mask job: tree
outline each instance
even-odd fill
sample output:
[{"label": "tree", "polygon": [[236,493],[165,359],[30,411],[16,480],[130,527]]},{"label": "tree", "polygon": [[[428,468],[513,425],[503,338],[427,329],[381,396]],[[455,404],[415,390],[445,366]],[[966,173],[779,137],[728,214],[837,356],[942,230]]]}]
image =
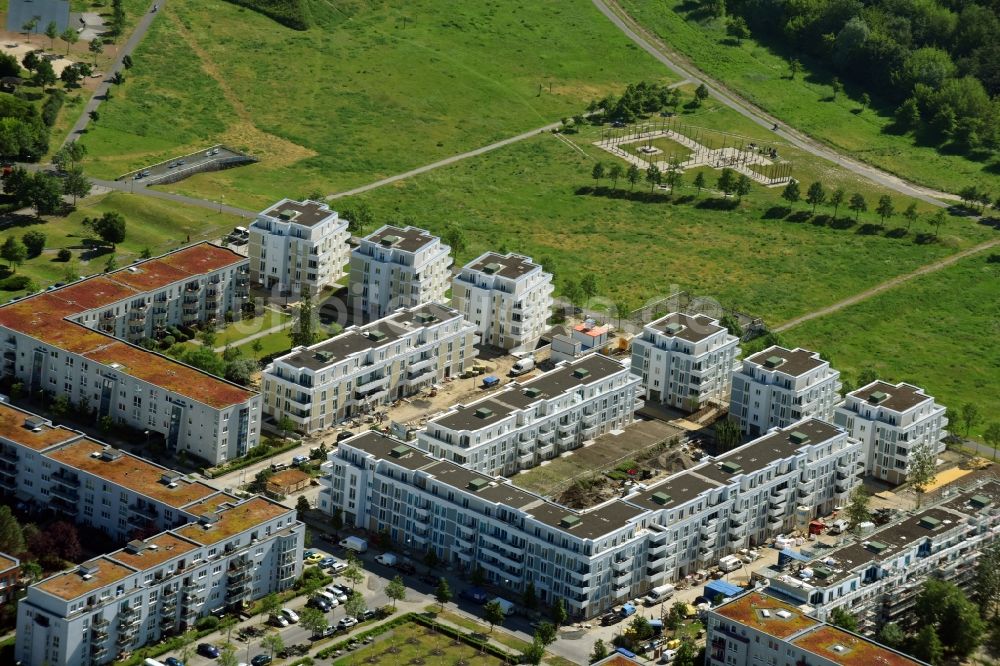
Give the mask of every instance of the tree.
[{"label": "tree", "polygon": [[867,92],[862,94],[860,99],[861,107],[863,110],[868,108],[871,103],[871,97]]},{"label": "tree", "polygon": [[[227,642],[221,649],[217,662],[218,666],[238,666],[239,662],[236,653],[236,649],[232,644]],[[185,660],[182,660],[183,663],[189,663]]]},{"label": "tree", "polygon": [[994,421],[987,425],[984,431],[983,436],[984,441],[993,449],[993,459],[996,460],[997,449],[1000,448],[1000,422]]},{"label": "tree", "polygon": [[[66,172],[63,181],[63,193],[73,197],[73,205],[76,205],[78,197],[85,197],[90,193],[92,184],[90,180],[85,176],[82,167],[75,165]],[[122,240],[124,240],[124,218],[122,218]]]},{"label": "tree", "polygon": [[544,650],[545,646],[539,638],[538,639],[537,631],[531,644],[526,648],[522,654],[523,663],[526,663],[536,665],[540,664],[544,656]]},{"label": "tree", "polygon": [[723,419],[716,422],[715,427],[715,435],[717,443],[721,451],[727,451],[738,446],[742,438],[742,434],[738,424],[733,420]]},{"label": "tree", "polygon": [[699,171],[696,175],[693,182],[693,186],[697,189],[699,196],[701,192],[706,186],[706,179],[703,171]]},{"label": "tree", "polygon": [[22,31],[25,35],[28,41],[30,42],[30,34],[35,31],[40,21],[40,17],[36,16],[25,22],[22,26]]},{"label": "tree", "polygon": [[718,189],[722,191],[727,196],[733,192],[735,188],[735,173],[732,169],[728,168],[723,168],[718,179],[717,184]]},{"label": "tree", "polygon": [[673,666],[695,666],[697,652],[693,642],[688,638],[684,638],[678,648],[673,662]]},{"label": "tree", "polygon": [[357,618],[362,616],[367,608],[367,603],[362,595],[358,592],[352,591],[345,604],[345,611],[347,615]]},{"label": "tree", "polygon": [[824,203],[827,196],[826,191],[822,183],[818,181],[814,181],[809,187],[807,191],[806,202],[811,205],[813,214],[815,215],[816,207]]},{"label": "tree", "polygon": [[916,202],[911,202],[902,214],[907,221],[907,230],[909,233],[912,224],[918,220],[919,216],[917,211]]},{"label": "tree", "polygon": [[655,164],[651,164],[646,170],[645,180],[650,184],[650,192],[652,193],[655,186],[659,185],[661,182],[662,175],[659,168]]},{"label": "tree", "polygon": [[781,194],[782,198],[792,205],[793,205],[799,201],[801,196],[799,184],[796,180],[792,179],[787,184]]},{"label": "tree", "polygon": [[95,123],[99,122],[100,115],[98,110],[94,109],[95,110],[90,111],[88,115],[91,121]]},{"label": "tree", "polygon": [[1000,543],[994,543],[982,551],[977,561],[973,587],[975,600],[985,618],[996,618],[1000,610]]},{"label": "tree", "polygon": [[440,577],[435,592],[435,598],[443,611],[445,605],[454,597],[446,578]]},{"label": "tree", "polygon": [[84,227],[95,234],[105,243],[111,245],[113,249],[126,238],[126,222],[124,216],[117,212],[111,211],[107,211],[99,218],[85,218],[83,222]]},{"label": "tree", "polygon": [[917,494],[917,508],[920,507],[922,496],[926,489],[933,481],[936,475],[936,455],[931,447],[926,445],[921,445],[912,450],[910,456],[910,461],[907,471],[907,481],[914,489]]},{"label": "tree", "polygon": [[582,292],[587,302],[588,302],[597,295],[598,289],[595,273],[589,271],[581,280],[579,284]]},{"label": "tree", "polygon": [[298,498],[296,505],[296,510],[299,514],[303,514],[309,511],[311,507],[308,499],[303,495]]},{"label": "tree", "polygon": [[342,577],[351,584],[352,590],[357,585],[364,581],[364,574],[357,558],[353,554],[349,554],[347,561],[347,566],[341,574]]},{"label": "tree", "polygon": [[314,608],[304,608],[300,613],[300,622],[303,627],[310,631],[313,636],[320,635],[330,625],[325,615],[321,610]]},{"label": "tree", "polygon": [[552,605],[550,616],[554,625],[558,628],[566,622],[568,616],[563,599],[561,598],[556,598]]},{"label": "tree", "polygon": [[70,66],[65,67],[59,77],[62,82],[68,87],[75,87],[83,77],[80,70],[75,64]]},{"label": "tree", "polygon": [[44,59],[40,59],[37,64],[32,79],[32,84],[43,88],[56,83],[57,79],[52,63],[48,60]]},{"label": "tree", "polygon": [[741,202],[743,197],[749,194],[752,188],[752,181],[746,174],[740,174],[735,183],[735,192],[738,197],[738,202]]},{"label": "tree", "polygon": [[66,53],[69,54],[70,47],[79,41],[79,35],[75,29],[69,27],[60,35],[60,39],[67,43]]},{"label": "tree", "polygon": [[964,659],[976,649],[981,641],[985,626],[978,609],[955,584],[931,577],[926,580],[917,598],[913,612],[920,625],[931,627],[945,649],[958,659]]},{"label": "tree", "polygon": [[738,45],[741,44],[742,40],[750,37],[750,31],[745,19],[739,15],[734,17],[730,17],[727,23],[727,34],[735,39]]},{"label": "tree", "polygon": [[831,82],[831,86],[833,94],[832,96],[833,100],[836,100],[837,96],[843,92],[844,88],[843,84],[838,77],[834,77]]},{"label": "tree", "polygon": [[605,643],[602,639],[597,639],[594,644],[590,657],[590,662],[593,663],[600,661],[608,657],[609,651]]},{"label": "tree", "polygon": [[490,634],[496,625],[502,625],[506,617],[503,606],[495,599],[488,602],[483,606],[484,618],[490,625]]},{"label": "tree", "polygon": [[683,183],[683,174],[679,166],[671,165],[671,168],[666,173],[666,179],[668,186],[669,184],[671,195],[679,187],[681,187]]},{"label": "tree", "polygon": [[981,419],[978,406],[975,403],[967,402],[961,406],[960,413],[961,422],[964,427],[966,437],[970,435],[971,428],[979,423]]},{"label": "tree", "polygon": [[261,639],[261,647],[269,651],[271,657],[273,658],[274,654],[283,650],[285,646],[281,634],[276,631],[270,631]]},{"label": "tree", "polygon": [[315,342],[316,337],[313,305],[309,285],[302,285],[301,298],[297,322],[290,335],[291,342],[294,347],[301,346],[308,346]]},{"label": "tree", "polygon": [[694,95],[695,101],[697,106],[700,106],[703,102],[707,100],[709,96],[709,91],[707,87],[703,82],[696,89]]},{"label": "tree", "polygon": [[45,29],[45,34],[50,40],[50,49],[54,49],[54,43],[55,39],[59,36],[58,27],[55,21],[50,21],[47,25]]},{"label": "tree", "polygon": [[253,373],[257,370],[258,366],[257,362],[252,359],[241,357],[237,349],[237,357],[225,363],[222,377],[229,381],[244,386],[249,386],[252,380]]},{"label": "tree", "polygon": [[406,596],[406,587],[400,575],[396,575],[387,585],[385,589],[386,596],[393,601],[393,608],[397,607],[395,602],[405,600]]},{"label": "tree", "polygon": [[634,190],[635,185],[641,180],[641,171],[636,164],[630,164],[626,172],[626,179],[630,185],[630,191]]},{"label": "tree", "polygon": [[622,178],[624,174],[624,170],[620,163],[616,162],[610,168],[608,172],[608,176],[613,182],[613,188],[617,190],[617,184],[618,180]]},{"label": "tree", "polygon": [[839,210],[839,206],[842,205],[846,197],[846,192],[842,187],[838,187],[830,196],[830,204],[834,206],[834,219],[836,219]]},{"label": "tree", "polygon": [[802,68],[801,62],[798,59],[794,58],[789,61],[789,69],[790,79],[795,79],[797,75],[801,72]]},{"label": "tree", "polygon": [[31,230],[22,235],[22,241],[27,251],[27,258],[33,258],[41,255],[45,247],[46,241],[46,237],[44,233],[36,230]]},{"label": "tree", "polygon": [[24,552],[25,548],[25,539],[23,531],[16,518],[9,507],[5,505],[0,505],[0,552],[15,554]]},{"label": "tree", "polygon": [[614,306],[619,328],[621,328],[623,320],[627,320],[630,316],[633,309],[632,304],[627,295],[621,295],[615,302]]},{"label": "tree", "polygon": [[69,262],[72,258],[72,253],[69,249],[65,248],[61,248],[57,253],[57,260],[61,262]]},{"label": "tree", "polygon": [[270,593],[261,599],[260,604],[262,617],[266,619],[271,615],[273,615],[277,613],[281,607],[281,601],[276,593]]},{"label": "tree", "polygon": [[83,552],[77,529],[73,524],[65,521],[58,521],[48,526],[44,532],[40,531],[33,534],[28,544],[28,549],[39,557],[39,559],[53,567],[60,567],[64,561],[73,561],[78,560]]},{"label": "tree", "polygon": [[831,612],[830,621],[833,625],[852,632],[858,632],[858,624],[857,620],[853,615],[841,608],[836,608]]},{"label": "tree", "polygon": [[890,622],[883,625],[877,635],[877,641],[888,647],[898,650],[902,649],[906,640],[906,636],[897,623]]},{"label": "tree", "polygon": [[[94,39],[88,44],[88,49],[93,56],[93,64],[96,68],[97,62],[97,58],[103,51],[103,47],[100,40]],[[123,61],[127,69],[131,67],[131,58],[127,55],[124,57],[128,59],[128,65]]]},{"label": "tree", "polygon": [[27,258],[28,250],[20,240],[13,236],[9,236],[0,248],[0,258],[4,259],[12,269],[12,272],[16,272],[16,268],[20,266]]},{"label": "tree", "polygon": [[890,196],[888,195],[882,195],[879,200],[877,205],[876,212],[880,217],[881,225],[884,226],[886,218],[891,218],[895,213],[894,205]]},{"label": "tree", "polygon": [[445,241],[451,248],[454,255],[457,256],[465,251],[467,244],[464,234],[461,229],[453,225],[449,225],[445,230],[443,237]]},{"label": "tree", "polygon": [[555,641],[558,637],[556,627],[551,622],[543,621],[536,626],[535,637],[545,646],[549,645]]},{"label": "tree", "polygon": [[859,193],[854,193],[851,197],[848,204],[849,209],[855,212],[856,220],[858,220],[860,213],[867,211],[867,202],[863,195]]},{"label": "tree", "polygon": [[859,484],[851,493],[848,505],[845,510],[845,514],[848,520],[851,530],[857,533],[860,525],[871,520],[872,516],[869,506],[870,502],[870,496],[864,486]]},{"label": "tree", "polygon": [[602,162],[598,162],[594,164],[591,174],[596,183],[596,187],[599,188],[600,181],[605,175],[605,168]]},{"label": "tree", "polygon": [[933,627],[924,625],[914,638],[910,647],[909,652],[915,657],[933,666],[937,666],[943,662],[944,649]]}]

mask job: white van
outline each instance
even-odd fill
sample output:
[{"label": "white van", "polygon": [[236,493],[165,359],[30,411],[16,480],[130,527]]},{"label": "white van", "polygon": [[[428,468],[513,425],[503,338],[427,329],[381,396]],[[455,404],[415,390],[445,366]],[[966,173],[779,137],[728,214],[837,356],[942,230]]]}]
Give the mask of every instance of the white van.
[{"label": "white van", "polygon": [[664,601],[673,596],[675,590],[675,586],[668,584],[652,588],[643,600],[648,607]]},{"label": "white van", "polygon": [[375,558],[377,562],[385,566],[389,567],[393,567],[397,564],[398,559],[396,555],[392,553],[382,553]]},{"label": "white van", "polygon": [[510,376],[518,376],[527,373],[535,368],[535,362],[534,358],[529,356],[516,361],[510,371]]},{"label": "white van", "polygon": [[727,555],[719,560],[719,569],[723,572],[731,572],[736,570],[743,566],[742,562],[738,557],[731,555]]},{"label": "white van", "polygon": [[498,603],[501,607],[503,611],[505,616],[511,616],[516,610],[516,606],[514,603],[500,597],[496,597],[493,601]]},{"label": "white van", "polygon": [[339,603],[338,597],[332,593],[326,590],[320,590],[315,593],[315,596],[320,597],[324,599],[330,603],[331,607],[337,607]]},{"label": "white van", "polygon": [[368,545],[365,540],[355,536],[348,536],[348,537],[340,541],[339,545],[345,549],[354,551],[359,554],[367,551]]}]

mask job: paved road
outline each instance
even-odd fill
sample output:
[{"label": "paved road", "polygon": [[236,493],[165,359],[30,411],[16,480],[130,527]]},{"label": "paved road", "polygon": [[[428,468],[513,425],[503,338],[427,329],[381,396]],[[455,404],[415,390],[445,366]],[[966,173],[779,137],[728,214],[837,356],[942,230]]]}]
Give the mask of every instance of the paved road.
[{"label": "paved road", "polygon": [[122,62],[125,56],[131,54],[144,37],[157,13],[152,12],[153,4],[159,4],[161,8],[166,5],[167,0],[157,0],[150,3],[145,13],[122,48],[118,52],[118,57],[106,73],[106,77],[95,90],[67,137],[63,145],[77,140],[81,134],[85,132],[90,122],[90,112],[98,109],[111,85],[111,78],[115,73],[123,70]]},{"label": "paved road", "polygon": [[168,177],[184,173],[194,174],[207,164],[245,157],[244,155],[221,146],[215,146],[212,153],[208,148],[177,157],[155,164],[146,166],[129,172],[121,177],[122,181],[133,179],[140,173],[148,171],[149,175],[136,180],[141,180],[143,185],[154,185]]},{"label": "paved road", "polygon": [[681,59],[656,37],[637,24],[612,0],[591,0],[597,9],[637,45],[678,75],[706,85],[711,93],[724,104],[762,127],[770,128],[776,124],[780,126],[776,133],[798,148],[839,165],[855,173],[903,194],[936,206],[945,207],[949,205],[938,199],[957,200],[954,195],[911,184],[896,176],[839,154],[821,143],[802,133],[782,125],[779,120],[734,94],[721,83],[710,78],[687,61],[681,64]]},{"label": "paved road", "polygon": [[976,254],[1000,245],[1000,239],[994,239],[969,248],[929,264],[923,266],[909,273],[893,278],[864,291],[849,297],[831,305],[809,313],[783,323],[771,330],[777,333],[790,329],[809,320],[827,315],[872,297],[876,295],[920,276],[935,272],[969,256]]},{"label": "paved road", "polygon": [[255,219],[257,212],[203,199],[148,188],[143,185],[132,180],[126,181],[111,181],[91,178],[92,182],[95,186],[118,191],[127,192],[199,207],[240,216],[249,219]]}]

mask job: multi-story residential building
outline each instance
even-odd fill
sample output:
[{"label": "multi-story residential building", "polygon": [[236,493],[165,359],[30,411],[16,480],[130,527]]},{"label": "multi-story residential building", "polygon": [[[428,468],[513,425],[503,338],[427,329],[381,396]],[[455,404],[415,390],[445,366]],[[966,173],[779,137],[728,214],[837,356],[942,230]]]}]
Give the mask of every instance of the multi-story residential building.
[{"label": "multi-story residential building", "polygon": [[911,454],[918,449],[926,447],[935,454],[943,452],[945,448],[944,438],[947,434],[944,429],[949,422],[945,415],[946,409],[920,388],[906,383],[892,384],[876,381],[864,387],[847,394],[844,403],[836,408],[833,421],[847,428],[853,438],[861,440],[866,452],[866,471],[876,478],[895,484],[903,483],[906,479]]},{"label": "multi-story residential building", "polygon": [[477,352],[475,348],[475,328],[453,309],[433,302],[403,310],[362,327],[352,326],[334,338],[307,347],[300,347],[274,361],[265,368],[263,380],[264,412],[277,420],[287,416],[303,432],[315,432],[346,418],[413,394],[445,378],[456,377],[473,365]]},{"label": "multi-story residential building", "polygon": [[551,274],[543,271],[542,267],[527,257],[511,253],[505,255],[487,252],[463,267],[452,281],[452,305],[475,325],[483,344],[510,351],[533,351],[546,327],[546,323],[551,313],[553,287]]},{"label": "multi-story residential building", "polygon": [[0,604],[5,604],[15,600],[20,578],[20,564],[18,558],[4,553],[0,553]]},{"label": "multi-story residential building", "polygon": [[305,527],[298,521],[294,510],[260,497],[241,500],[225,493],[217,493],[188,508],[198,518],[186,525],[147,538],[133,540],[123,549],[89,560],[69,571],[53,575],[29,587],[19,604],[15,656],[25,666],[89,666],[109,663],[142,646],[192,627],[197,619],[218,611],[240,610],[245,603],[291,587],[300,571]]},{"label": "multi-story residential building", "polygon": [[739,354],[739,340],[716,320],[704,315],[691,315],[674,312],[644,326],[642,334],[632,340],[632,372],[641,377],[646,400],[657,402],[695,412],[711,401],[722,402],[729,393],[734,365]]},{"label": "multi-story residential building", "polygon": [[839,608],[857,617],[862,631],[873,632],[888,621],[905,626],[912,624],[912,610],[924,580],[932,576],[948,580],[963,588],[973,584],[977,557],[982,550],[996,542],[1000,533],[1000,482],[990,478],[982,478],[961,491],[901,518],[871,533],[852,539],[834,549],[804,550],[794,559],[782,558],[776,566],[755,572],[755,577],[766,581],[772,593],[810,610],[816,617],[827,618]]},{"label": "multi-story residential building", "polygon": [[574,449],[608,431],[621,428],[632,422],[635,409],[641,405],[637,398],[639,379],[621,362],[599,354],[593,354],[579,360],[562,363],[555,369],[522,384],[515,382],[485,398],[466,405],[456,405],[430,420],[418,434],[418,446],[434,456],[454,461],[476,471],[492,475],[507,475],[536,466],[540,461],[553,458],[566,451]]},{"label": "multi-story residential building", "polygon": [[349,240],[348,221],[341,218],[325,204],[313,200],[298,201],[283,199],[258,215],[249,228],[249,272],[252,282],[268,289],[277,289],[282,293],[300,294],[306,286],[313,296],[325,287],[332,285],[342,276],[349,257]]},{"label": "multi-story residential building", "polygon": [[203,242],[107,275],[94,276],[0,307],[0,344],[3,350],[3,374],[23,383],[27,389],[65,397],[73,404],[134,428],[161,433],[170,452],[183,451],[213,464],[242,455],[259,441],[260,398],[256,393],[131,343],[172,325],[220,321],[229,313],[238,318],[247,292],[247,260],[232,251]]},{"label": "multi-story residential building", "polygon": [[360,245],[352,250],[350,258],[350,304],[354,311],[370,319],[382,318],[400,308],[409,308],[432,302],[443,303],[450,284],[451,248],[426,231],[412,226],[403,228],[386,225],[361,240]]},{"label": "multi-story residential building", "polygon": [[451,461],[440,459],[381,433],[367,432],[343,441],[325,464],[318,506],[329,513],[340,512],[345,524],[382,534],[411,549],[432,551],[451,568],[469,570],[480,565],[492,583],[521,592],[530,581],[543,601],[563,598],[571,615],[588,618],[663,582],[677,580],[741,548],[755,545],[845,501],[855,481],[862,448],[841,428],[813,419],[770,434],[655,485],[584,511],[569,509],[522,490],[503,478],[485,475]]},{"label": "multi-story residential building", "polygon": [[705,666],[815,665],[824,666],[927,666],[924,663],[859,635],[815,619],[797,608],[759,590],[751,590],[707,611]]},{"label": "multi-story residential building", "polygon": [[840,374],[816,353],[800,348],[793,350],[773,346],[743,360],[742,370],[733,375],[729,417],[739,423],[742,431],[752,437],[776,427],[782,428],[801,419],[812,417],[832,422],[835,405],[840,401]]}]

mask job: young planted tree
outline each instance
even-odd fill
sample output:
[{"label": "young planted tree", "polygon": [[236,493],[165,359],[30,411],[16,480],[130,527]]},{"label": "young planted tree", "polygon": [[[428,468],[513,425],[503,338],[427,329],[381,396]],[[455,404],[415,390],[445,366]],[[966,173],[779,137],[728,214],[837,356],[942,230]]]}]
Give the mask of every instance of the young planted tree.
[{"label": "young planted tree", "polygon": [[[63,193],[73,197],[73,205],[76,205],[78,198],[88,196],[91,190],[92,183],[86,176],[82,168],[78,165],[74,165],[67,169],[63,181]],[[124,217],[122,220],[122,230],[124,230]],[[124,240],[124,231],[122,233],[122,240]]]},{"label": "young planted tree", "polygon": [[45,30],[45,34],[50,40],[50,49],[54,49],[54,43],[55,39],[59,36],[58,27],[55,21],[50,21],[47,25]]},{"label": "young planted tree", "polygon": [[984,440],[993,450],[993,460],[996,460],[997,453],[997,449],[1000,448],[1000,422],[996,421],[992,421],[985,429],[983,435]]},{"label": "young planted tree", "polygon": [[843,187],[839,187],[833,191],[829,198],[829,202],[834,208],[834,219],[836,219],[838,214],[840,205],[844,203],[846,196],[846,192]]},{"label": "young planted tree", "polygon": [[550,616],[553,623],[557,628],[561,626],[566,622],[568,615],[563,598],[556,598],[551,607]]},{"label": "young planted tree", "polygon": [[405,600],[406,596],[406,587],[400,575],[396,575],[386,586],[385,591],[387,597],[392,600],[393,608],[397,607],[395,602]]},{"label": "young planted tree", "polygon": [[880,223],[883,227],[886,219],[892,217],[895,213],[894,205],[890,196],[888,195],[882,195],[879,199],[876,209],[876,213],[880,216]]},{"label": "young planted tree", "polygon": [[590,657],[590,663],[595,663],[608,657],[609,653],[608,647],[602,639],[597,639],[594,644]]},{"label": "young planted tree", "polygon": [[728,18],[726,31],[729,36],[734,38],[739,46],[742,42],[742,40],[750,37],[750,30],[745,19],[741,15]]},{"label": "young planted tree", "polygon": [[913,223],[917,221],[919,217],[917,210],[916,202],[911,202],[902,214],[907,223],[907,232],[909,232]]},{"label": "young planted tree", "polygon": [[7,262],[12,272],[16,272],[16,269],[28,258],[28,251],[24,244],[17,238],[13,236],[9,236],[0,247],[0,257]]},{"label": "young planted tree", "polygon": [[822,183],[818,181],[814,181],[808,188],[806,198],[806,202],[811,205],[813,214],[815,215],[816,207],[824,203],[827,197],[826,191]]},{"label": "young planted tree", "polygon": [[69,27],[60,35],[60,39],[67,44],[66,53],[68,56],[71,46],[79,42],[79,35],[75,29]]},{"label": "young planted tree", "polygon": [[602,162],[598,162],[594,164],[591,175],[595,182],[595,190],[599,188],[600,184],[600,180],[605,176],[605,168]]},{"label": "young planted tree", "polygon": [[848,520],[851,531],[857,533],[861,524],[870,521],[872,516],[869,506],[870,504],[870,495],[863,485],[859,484],[852,491],[849,499],[849,503],[845,510],[845,514]]},{"label": "young planted tree", "polygon": [[703,83],[696,88],[694,95],[694,99],[696,106],[701,106],[702,103],[708,99],[710,93],[706,85]]},{"label": "young planted tree", "polygon": [[843,92],[844,88],[843,84],[838,77],[834,77],[831,82],[831,86],[833,94],[832,97],[834,101],[835,101],[839,94]]},{"label": "young planted tree", "polygon": [[448,582],[446,578],[440,577],[435,592],[435,598],[443,612],[444,606],[454,598]]},{"label": "young planted tree", "polygon": [[721,419],[715,423],[715,433],[716,441],[721,451],[728,451],[738,446],[742,438],[742,433],[738,424],[734,421],[727,419]]},{"label": "young planted tree", "polygon": [[735,172],[731,169],[727,167],[722,169],[717,182],[717,187],[728,197],[735,189]]},{"label": "young planted tree", "polygon": [[352,590],[364,581],[364,573],[357,558],[352,554],[348,554],[347,565],[341,575],[351,586]]},{"label": "young planted tree", "polygon": [[449,225],[444,232],[443,237],[446,243],[451,247],[453,254],[457,256],[465,251],[467,244],[464,233],[460,228],[454,225]]},{"label": "young planted tree", "polygon": [[537,631],[532,642],[523,652],[521,658],[522,662],[536,666],[541,663],[544,656],[545,644],[539,639]]},{"label": "young planted tree", "polygon": [[624,174],[624,170],[621,164],[616,161],[610,168],[608,172],[608,177],[612,180],[614,189],[617,189],[617,182],[622,178]]},{"label": "young planted tree", "polygon": [[626,172],[626,179],[630,185],[630,191],[634,191],[635,185],[642,179],[642,173],[638,166],[631,163]]},{"label": "young planted tree", "polygon": [[293,346],[308,346],[312,344],[316,341],[316,337],[314,309],[310,289],[308,285],[303,285],[297,323],[290,334],[290,338]]},{"label": "young planted tree", "polygon": [[859,193],[853,193],[848,204],[849,209],[855,212],[857,222],[861,213],[867,211],[867,202],[864,196]]},{"label": "young planted tree", "polygon": [[801,197],[800,188],[798,182],[792,178],[788,183],[783,190],[781,195],[783,199],[791,205],[793,205],[799,201]]},{"label": "young planted tree", "polygon": [[801,72],[802,68],[801,62],[798,59],[794,58],[789,61],[789,79],[795,79],[797,75]]},{"label": "young planted tree", "polygon": [[33,258],[39,256],[44,250],[47,238],[44,233],[36,230],[31,230],[22,235],[22,241],[27,251],[27,258]]},{"label": "young planted tree", "polygon": [[871,99],[870,95],[866,92],[861,95],[860,101],[862,110],[867,109],[871,103]]},{"label": "young planted tree", "polygon": [[352,591],[348,598],[348,599],[344,606],[346,615],[357,618],[361,617],[367,608],[367,603],[362,595],[358,592]]},{"label": "young planted tree", "polygon": [[652,164],[646,170],[645,180],[650,184],[650,193],[652,193],[655,187],[661,183],[662,175],[660,170],[656,165]]},{"label": "young planted tree", "polygon": [[833,625],[852,632],[858,632],[858,621],[853,615],[841,608],[837,608],[832,611],[830,618],[830,621]]},{"label": "young planted tree", "polygon": [[300,622],[303,627],[310,631],[311,635],[316,636],[322,635],[322,632],[329,626],[329,622],[326,616],[321,610],[314,608],[304,608],[300,613]]},{"label": "young planted tree", "polygon": [[738,202],[741,202],[743,197],[749,194],[752,188],[752,181],[746,174],[740,174],[735,183],[735,192],[738,198]]},{"label": "young planted tree", "polygon": [[966,402],[960,409],[960,416],[962,424],[964,427],[966,437],[968,437],[972,428],[980,422],[981,418],[978,406],[974,403],[970,402]]},{"label": "young planted tree", "polygon": [[494,627],[503,623],[506,618],[503,606],[495,599],[488,602],[483,606],[484,618],[490,625],[490,633],[492,633]]},{"label": "young planted tree", "polygon": [[261,641],[261,647],[269,651],[270,656],[273,658],[276,653],[282,651],[285,647],[283,639],[280,633],[276,631],[271,631],[266,634]]},{"label": "young planted tree", "polygon": [[703,171],[699,171],[696,175],[693,182],[693,186],[697,189],[699,196],[701,192],[706,186],[706,179]]},{"label": "young planted tree", "polygon": [[913,450],[910,455],[910,462],[907,472],[907,481],[917,494],[917,508],[920,507],[923,494],[933,481],[936,475],[936,455],[931,447],[922,445]]},{"label": "young planted tree", "polygon": [[543,621],[537,625],[535,633],[535,638],[545,646],[547,646],[554,642],[558,638],[556,627],[551,622]]},{"label": "young planted tree", "polygon": [[[97,58],[103,51],[103,47],[100,40],[94,39],[89,43],[88,48],[89,52],[93,55],[93,66],[96,67],[97,63]],[[128,62],[131,62],[130,58]]]}]

